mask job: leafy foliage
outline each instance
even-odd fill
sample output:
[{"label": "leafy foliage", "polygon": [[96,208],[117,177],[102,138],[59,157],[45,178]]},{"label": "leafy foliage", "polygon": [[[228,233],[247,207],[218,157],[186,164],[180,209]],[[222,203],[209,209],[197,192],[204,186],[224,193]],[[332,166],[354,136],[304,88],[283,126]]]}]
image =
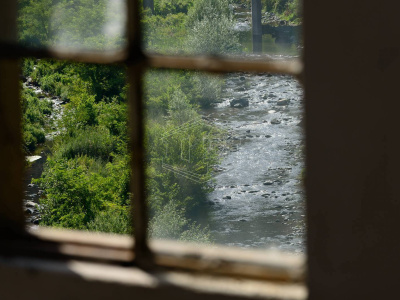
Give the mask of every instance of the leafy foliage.
[{"label": "leafy foliage", "polygon": [[19,37],[21,42],[30,46],[53,45],[84,48],[105,49],[116,48],[123,43],[122,30],[118,30],[123,21],[121,18],[122,6],[120,1],[113,1],[111,6],[109,0],[19,0],[20,16],[18,20],[19,26]]},{"label": "leafy foliage", "polygon": [[[23,74],[39,84],[43,90],[68,102],[64,107],[62,118],[58,124],[60,133],[56,138],[41,178],[37,180],[44,192],[41,202],[42,225],[127,234],[131,233],[131,213],[129,185],[131,176],[128,146],[127,114],[125,69],[120,66],[110,66],[87,64],[73,64],[63,61],[26,59],[23,63]],[[187,241],[208,242],[212,240],[209,230],[204,224],[207,206],[204,202],[205,196],[211,189],[210,183],[212,166],[218,162],[218,147],[209,147],[209,141],[217,139],[221,132],[202,119],[197,108],[211,106],[220,96],[223,79],[185,71],[173,72],[149,71],[145,78],[146,133],[145,140],[147,152],[146,163],[147,182],[146,187],[147,199],[150,210],[150,235],[155,238],[172,238]],[[155,0],[154,14],[147,10],[142,12],[142,23],[146,33],[144,42],[146,49],[163,53],[232,53],[238,49],[238,40],[233,28],[233,17],[227,0],[216,1],[204,0]],[[65,45],[101,49],[117,47],[123,41],[120,36],[108,37],[103,31],[110,19],[110,9],[104,0],[20,0],[20,41],[31,46],[46,45]],[[26,92],[26,140],[34,139],[28,135],[40,137],[30,126],[37,123],[40,131],[45,125],[41,117],[51,112],[38,102],[30,92]],[[190,176],[181,176],[182,171],[172,172],[164,168],[164,163],[175,169],[197,175],[194,182]]]},{"label": "leafy foliage", "polygon": [[180,13],[187,14],[190,8],[193,6],[194,0],[155,0],[154,2],[154,6],[155,14],[165,16],[172,14],[176,14]]},{"label": "leafy foliage", "polygon": [[27,154],[32,152],[36,149],[37,145],[45,142],[45,127],[49,125],[50,121],[49,117],[53,110],[51,102],[45,99],[39,99],[37,95],[31,90],[23,89],[21,94],[22,110],[23,117],[22,121],[23,133],[23,148],[25,153]]}]

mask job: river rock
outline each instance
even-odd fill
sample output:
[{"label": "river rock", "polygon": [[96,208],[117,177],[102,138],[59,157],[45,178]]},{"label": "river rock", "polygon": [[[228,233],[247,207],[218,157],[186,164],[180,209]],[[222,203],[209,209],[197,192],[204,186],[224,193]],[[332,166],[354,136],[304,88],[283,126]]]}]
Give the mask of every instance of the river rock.
[{"label": "river rock", "polygon": [[297,126],[304,127],[304,119],[302,119],[297,125]]},{"label": "river rock", "polygon": [[27,156],[26,159],[28,162],[33,162],[42,158],[41,156]]},{"label": "river rock", "polygon": [[271,181],[267,181],[262,184],[264,185],[268,185],[266,186],[270,185],[273,185],[273,182]]},{"label": "river rock", "polygon": [[25,213],[29,214],[33,214],[34,213],[34,209],[30,208],[26,208],[28,209],[25,209]]},{"label": "river rock", "polygon": [[272,121],[271,119],[271,124],[276,125],[282,124],[281,123],[281,121],[277,119],[273,119]]},{"label": "river rock", "polygon": [[248,107],[249,105],[249,100],[244,98],[239,98],[241,99],[235,99],[231,100],[230,105],[231,107],[238,108]]},{"label": "river rock", "polygon": [[42,218],[38,217],[36,218],[32,218],[31,222],[36,225],[38,225],[41,219]]},{"label": "river rock", "polygon": [[289,99],[281,99],[277,101],[276,105],[280,106],[284,106],[289,105],[290,101]]},{"label": "river rock", "polygon": [[32,208],[36,207],[36,203],[32,201],[27,201],[26,200],[25,205],[27,208]]},{"label": "river rock", "polygon": [[231,199],[231,196],[224,196],[223,199]]}]

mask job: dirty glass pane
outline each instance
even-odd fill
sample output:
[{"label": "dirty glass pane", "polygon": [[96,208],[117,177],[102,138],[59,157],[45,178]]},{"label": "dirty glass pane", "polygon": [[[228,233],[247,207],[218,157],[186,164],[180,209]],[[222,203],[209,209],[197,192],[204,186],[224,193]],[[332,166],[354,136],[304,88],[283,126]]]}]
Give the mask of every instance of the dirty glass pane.
[{"label": "dirty glass pane", "polygon": [[181,1],[167,0],[149,0],[144,2],[144,10],[142,16],[143,34],[144,38],[143,44],[146,51],[162,54],[192,55],[197,54],[240,56],[249,58],[260,55],[270,58],[279,58],[300,55],[302,47],[301,33],[302,23],[300,0],[207,0],[185,0]]},{"label": "dirty glass pane", "polygon": [[106,65],[82,64],[51,60],[24,59],[22,62],[21,91],[23,142],[22,149],[26,158],[24,188],[24,209],[27,227],[34,229],[43,226],[121,234],[128,234],[132,231],[130,217],[130,192],[129,188],[130,174],[127,128],[127,111],[125,70],[122,66]]},{"label": "dirty glass pane", "polygon": [[302,87],[296,80],[288,76],[265,74],[254,75],[239,73],[217,76],[196,72],[151,70],[146,74],[145,83],[147,174],[147,191],[150,213],[149,236],[155,239],[172,239],[216,246],[220,244],[245,248],[274,248],[294,252],[303,252],[305,248],[304,235],[304,203],[303,176],[304,172],[303,99]]},{"label": "dirty glass pane", "polygon": [[42,46],[47,46],[79,49],[102,50],[116,50],[121,48],[125,45],[126,17],[126,0],[121,0],[19,0],[19,16],[18,20],[19,30],[19,41],[25,45],[33,47]]}]

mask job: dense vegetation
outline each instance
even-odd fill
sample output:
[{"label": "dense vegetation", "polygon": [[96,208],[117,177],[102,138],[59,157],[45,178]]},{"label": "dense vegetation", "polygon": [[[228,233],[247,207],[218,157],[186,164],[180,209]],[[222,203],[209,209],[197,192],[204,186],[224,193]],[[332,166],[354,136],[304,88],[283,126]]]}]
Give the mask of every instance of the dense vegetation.
[{"label": "dense vegetation", "polygon": [[[262,8],[263,12],[267,12],[276,14],[278,16],[282,19],[298,23],[301,22],[301,0],[261,0]],[[233,0],[233,2],[242,6],[249,8],[251,7],[251,0]]]},{"label": "dense vegetation", "polygon": [[23,134],[23,149],[26,154],[32,153],[36,148],[38,144],[44,143],[45,139],[45,128],[49,126],[49,117],[52,112],[52,106],[51,102],[47,100],[41,99],[31,90],[23,89],[21,96],[22,106],[23,120],[22,124]]},{"label": "dense vegetation", "polygon": [[[23,63],[23,75],[39,85],[46,92],[68,102],[64,107],[62,118],[57,125],[60,134],[55,138],[51,155],[47,161],[41,178],[36,181],[45,192],[41,200],[41,225],[117,233],[131,233],[131,215],[129,182],[132,174],[129,167],[130,157],[128,134],[127,95],[128,88],[124,66],[73,63],[61,61],[25,59]],[[209,191],[212,168],[218,161],[217,145],[210,147],[211,141],[217,140],[221,132],[201,118],[199,107],[210,107],[220,96],[224,78],[213,77],[195,72],[150,70],[145,77],[145,87],[147,167],[147,197],[150,210],[150,235],[154,237],[207,242],[212,241],[208,229],[200,222],[206,218],[205,194]],[[142,13],[142,24],[145,32],[144,47],[148,50],[163,53],[207,53],[212,54],[233,53],[241,50],[237,34],[233,29],[233,18],[230,0],[155,0],[154,12],[145,9]],[[118,47],[123,41],[120,33],[115,35],[107,34],[108,23],[118,21],[117,10],[106,6],[107,1],[81,0],[20,0],[20,41],[30,46],[47,45],[65,45],[101,49]],[[26,151],[33,151],[36,145],[44,142],[44,130],[48,116],[52,112],[51,105],[47,100],[40,99],[31,91],[23,90],[22,96],[24,113],[24,138]],[[280,9],[278,4],[274,9]]]}]

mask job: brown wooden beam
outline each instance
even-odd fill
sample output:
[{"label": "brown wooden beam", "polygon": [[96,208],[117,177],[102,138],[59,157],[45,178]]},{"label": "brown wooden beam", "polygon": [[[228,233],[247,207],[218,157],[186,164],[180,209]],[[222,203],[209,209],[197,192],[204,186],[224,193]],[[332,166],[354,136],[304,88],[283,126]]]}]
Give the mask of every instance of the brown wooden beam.
[{"label": "brown wooden beam", "polygon": [[[21,111],[19,93],[19,81],[18,60],[12,60],[0,59],[0,147],[0,238],[10,234],[23,232],[24,228],[24,217],[22,207],[22,189],[23,167],[22,143],[21,134]],[[16,42],[16,29],[17,1],[11,0],[6,0],[1,2],[2,7],[0,11],[0,41],[11,42]]]}]

